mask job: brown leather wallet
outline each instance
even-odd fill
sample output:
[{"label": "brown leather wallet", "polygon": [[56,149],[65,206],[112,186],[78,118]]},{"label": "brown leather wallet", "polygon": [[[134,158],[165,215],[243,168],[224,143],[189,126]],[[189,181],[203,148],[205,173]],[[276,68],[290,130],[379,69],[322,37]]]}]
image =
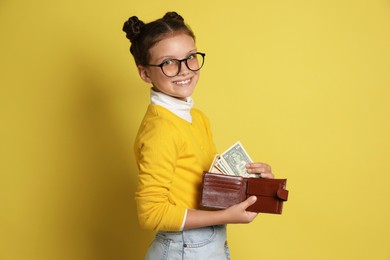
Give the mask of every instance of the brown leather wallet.
[{"label": "brown leather wallet", "polygon": [[226,208],[243,201],[247,198],[253,195],[257,196],[257,201],[252,205],[247,208],[248,211],[275,214],[282,214],[283,204],[288,198],[288,190],[286,190],[286,185],[287,179],[248,178],[244,177],[220,174],[216,173],[204,172],[202,183],[201,207],[205,209],[209,209],[213,210]]}]

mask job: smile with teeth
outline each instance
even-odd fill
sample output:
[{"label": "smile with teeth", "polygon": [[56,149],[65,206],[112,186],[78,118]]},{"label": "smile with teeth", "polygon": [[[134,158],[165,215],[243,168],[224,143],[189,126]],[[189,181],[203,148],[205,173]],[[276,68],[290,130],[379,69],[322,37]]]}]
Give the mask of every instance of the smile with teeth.
[{"label": "smile with teeth", "polygon": [[190,83],[191,81],[191,79],[187,79],[187,80],[178,81],[174,81],[175,84],[180,85],[186,85]]}]

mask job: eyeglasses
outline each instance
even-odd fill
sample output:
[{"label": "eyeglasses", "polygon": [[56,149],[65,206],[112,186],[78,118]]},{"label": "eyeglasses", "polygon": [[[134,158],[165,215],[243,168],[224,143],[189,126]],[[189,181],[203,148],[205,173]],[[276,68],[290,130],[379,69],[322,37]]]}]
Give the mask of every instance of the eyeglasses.
[{"label": "eyeglasses", "polygon": [[197,52],[192,54],[191,54],[186,58],[180,60],[176,59],[170,59],[165,61],[158,65],[150,64],[146,66],[151,66],[160,67],[163,73],[168,77],[174,77],[178,75],[180,73],[181,67],[182,62],[184,62],[188,69],[192,71],[197,71],[201,69],[204,64],[204,58],[206,54],[204,53]]}]

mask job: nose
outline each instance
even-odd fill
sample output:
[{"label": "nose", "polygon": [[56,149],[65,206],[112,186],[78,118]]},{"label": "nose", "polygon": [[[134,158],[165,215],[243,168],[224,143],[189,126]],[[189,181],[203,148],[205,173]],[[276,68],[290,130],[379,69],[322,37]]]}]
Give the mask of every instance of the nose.
[{"label": "nose", "polygon": [[187,64],[187,60],[183,60],[181,61],[180,62],[179,67],[179,71],[178,75],[184,75],[188,74],[190,70],[189,69]]}]

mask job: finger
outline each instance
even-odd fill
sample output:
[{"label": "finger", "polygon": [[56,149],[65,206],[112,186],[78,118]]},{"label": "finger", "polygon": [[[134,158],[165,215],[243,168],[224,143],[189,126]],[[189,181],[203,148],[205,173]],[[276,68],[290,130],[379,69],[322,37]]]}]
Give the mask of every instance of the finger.
[{"label": "finger", "polygon": [[273,173],[261,173],[260,176],[261,177],[263,178],[274,179],[275,177]]},{"label": "finger", "polygon": [[254,162],[250,163],[247,163],[247,167],[251,168],[266,167],[266,168],[271,166],[267,165],[269,164],[258,162]]},{"label": "finger", "polygon": [[254,204],[256,202],[257,198],[256,196],[250,196],[249,198],[242,202],[243,205],[246,210],[249,206],[250,206]]},{"label": "finger", "polygon": [[259,167],[257,168],[251,168],[247,169],[248,173],[260,174],[267,173],[273,173],[268,169],[263,167]]},{"label": "finger", "polygon": [[246,165],[247,169],[251,170],[255,170],[254,173],[255,171],[259,172],[257,171],[266,172],[272,172],[271,166],[267,164],[263,163],[249,163]]}]

